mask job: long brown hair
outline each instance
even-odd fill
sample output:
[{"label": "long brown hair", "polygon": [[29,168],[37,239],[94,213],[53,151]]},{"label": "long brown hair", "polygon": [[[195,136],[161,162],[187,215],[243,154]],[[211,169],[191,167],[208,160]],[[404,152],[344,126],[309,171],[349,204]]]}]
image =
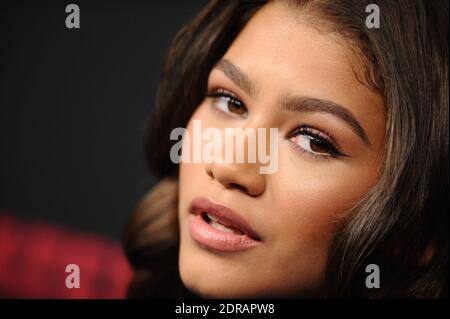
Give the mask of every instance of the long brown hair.
[{"label": "long brown hair", "polygon": [[[356,60],[365,68],[363,82],[383,96],[387,123],[382,174],[377,184],[352,210],[342,222],[330,248],[323,297],[390,298],[402,297],[433,298],[448,296],[448,41],[448,1],[404,0],[390,1],[335,0],[331,1],[291,0],[285,2],[307,15],[312,26],[342,36],[355,53]],[[155,108],[148,126],[146,149],[149,167],[162,180],[141,202],[131,216],[125,232],[124,245],[129,259],[135,270],[135,275],[129,289],[129,297],[179,297],[192,296],[183,285],[178,273],[178,233],[177,216],[178,186],[177,182],[178,166],[171,162],[169,137],[172,128],[185,127],[191,115],[204,98],[208,74],[248,21],[268,1],[232,0],[213,0],[197,16],[178,33],[169,50],[162,71]],[[381,266],[382,282],[380,289],[367,289],[364,283],[367,263]],[[366,5],[376,2],[381,12],[380,29],[366,28]]]}]

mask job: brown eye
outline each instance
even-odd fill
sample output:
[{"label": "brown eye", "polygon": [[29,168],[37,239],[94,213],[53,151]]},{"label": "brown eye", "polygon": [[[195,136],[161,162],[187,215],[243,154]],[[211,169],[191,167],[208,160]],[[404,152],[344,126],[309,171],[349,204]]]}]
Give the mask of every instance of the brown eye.
[{"label": "brown eye", "polygon": [[309,141],[309,145],[311,150],[316,153],[328,153],[328,151],[324,145],[320,141],[313,139],[315,138],[310,138]]},{"label": "brown eye", "polygon": [[241,101],[231,94],[224,90],[218,90],[209,94],[206,96],[213,98],[213,106],[219,110],[224,113],[230,114],[234,114],[240,116],[246,116],[248,112],[247,108]]},{"label": "brown eye", "polygon": [[341,153],[335,145],[333,140],[322,133],[317,132],[310,128],[300,128],[294,132],[290,139],[296,146],[299,149],[305,152],[322,157],[334,157],[345,156],[345,154]]},{"label": "brown eye", "polygon": [[247,111],[246,107],[242,104],[240,103],[238,104],[230,100],[228,102],[228,107],[229,111],[236,114],[241,115],[245,114]]}]

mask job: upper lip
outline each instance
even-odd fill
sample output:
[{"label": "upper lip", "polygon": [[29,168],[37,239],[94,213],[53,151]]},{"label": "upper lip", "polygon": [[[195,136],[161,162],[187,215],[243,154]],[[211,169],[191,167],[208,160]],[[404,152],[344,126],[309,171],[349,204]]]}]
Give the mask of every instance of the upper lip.
[{"label": "upper lip", "polygon": [[261,238],[251,227],[246,220],[237,213],[230,208],[213,202],[203,197],[198,197],[190,202],[189,212],[196,215],[206,213],[213,215],[220,221],[227,225],[234,227],[240,230],[244,233],[251,238],[255,240],[261,240]]}]

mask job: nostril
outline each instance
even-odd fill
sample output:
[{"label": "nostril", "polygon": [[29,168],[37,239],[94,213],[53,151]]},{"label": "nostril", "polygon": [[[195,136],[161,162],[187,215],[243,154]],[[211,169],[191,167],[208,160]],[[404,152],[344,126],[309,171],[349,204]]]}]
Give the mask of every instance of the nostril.
[{"label": "nostril", "polygon": [[212,171],[213,170],[207,169],[206,172],[208,176],[212,179],[214,179],[214,175]]},{"label": "nostril", "polygon": [[254,197],[259,196],[264,190],[265,185],[264,184],[265,181],[257,178],[250,178],[244,174],[245,172],[240,170],[239,166],[233,165],[212,164],[205,166],[205,172],[211,179],[216,181],[220,183],[225,189],[233,190],[237,190],[247,195]]},{"label": "nostril", "polygon": [[229,183],[227,188],[232,188],[237,189],[245,193],[248,193],[248,189],[245,187],[239,184],[235,183]]}]

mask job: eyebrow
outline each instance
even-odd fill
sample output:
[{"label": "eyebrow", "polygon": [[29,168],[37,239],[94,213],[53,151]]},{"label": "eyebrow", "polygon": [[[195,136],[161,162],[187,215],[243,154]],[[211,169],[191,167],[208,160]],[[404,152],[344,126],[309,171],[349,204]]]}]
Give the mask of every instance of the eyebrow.
[{"label": "eyebrow", "polygon": [[256,89],[254,85],[250,79],[240,68],[235,65],[230,61],[226,59],[220,59],[214,67],[214,68],[219,70],[223,72],[227,77],[239,87],[248,95],[252,97],[256,96]]},{"label": "eyebrow", "polygon": [[[287,111],[302,112],[320,112],[332,114],[348,124],[355,134],[359,136],[366,146],[370,147],[371,143],[367,135],[358,120],[353,115],[353,114],[344,107],[334,102],[328,100],[305,96],[289,96],[283,98],[282,101],[283,109]],[[256,87],[248,76],[238,67],[230,61],[226,59],[220,59],[214,67],[222,72],[248,95],[252,97],[256,96]]]},{"label": "eyebrow", "polygon": [[350,126],[350,127],[361,139],[369,148],[371,143],[367,135],[358,120],[354,117],[352,113],[342,106],[334,102],[328,100],[311,97],[303,96],[284,97],[282,104],[284,109],[288,111],[303,112],[319,112],[328,113],[333,115],[339,118],[343,121]]}]

